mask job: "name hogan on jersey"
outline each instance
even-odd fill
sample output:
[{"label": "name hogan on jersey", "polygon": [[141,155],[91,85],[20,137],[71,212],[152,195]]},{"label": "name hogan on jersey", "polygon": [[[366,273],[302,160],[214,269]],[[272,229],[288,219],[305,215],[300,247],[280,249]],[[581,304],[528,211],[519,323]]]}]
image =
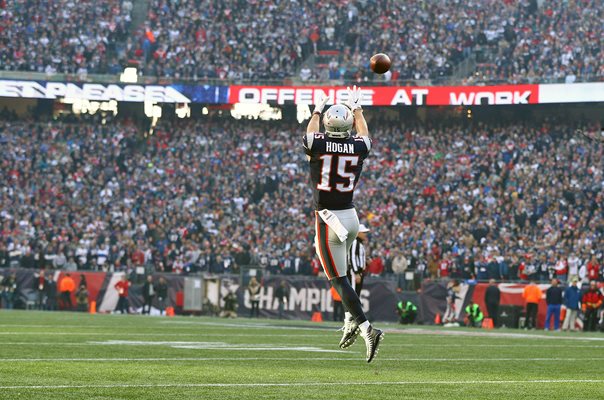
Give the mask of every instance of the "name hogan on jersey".
[{"label": "name hogan on jersey", "polygon": [[344,143],[326,142],[326,152],[331,153],[341,153],[354,154],[355,152],[353,143]]}]

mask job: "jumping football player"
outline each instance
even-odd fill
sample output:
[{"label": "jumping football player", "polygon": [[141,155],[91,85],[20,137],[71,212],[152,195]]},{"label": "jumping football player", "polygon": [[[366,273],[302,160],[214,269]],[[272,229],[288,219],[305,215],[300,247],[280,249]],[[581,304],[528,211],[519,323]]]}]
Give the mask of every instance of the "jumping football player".
[{"label": "jumping football player", "polygon": [[[324,98],[317,102],[303,139],[304,150],[310,163],[310,170],[316,230],[315,246],[324,271],[336,291],[340,294],[345,310],[352,315],[352,319],[345,325],[340,347],[344,349],[352,345],[360,333],[365,341],[367,350],[366,355],[367,362],[371,362],[376,354],[383,335],[382,331],[371,326],[364,313],[359,298],[346,277],[347,267],[347,256],[359,229],[359,221],[353,202],[353,192],[361,174],[363,163],[371,148],[367,124],[364,118],[361,104],[361,90],[355,86],[352,90],[348,89],[348,100],[345,105],[339,104],[331,106],[323,115],[324,133],[320,133],[320,120],[323,110],[329,99]],[[356,136],[351,135],[353,124],[356,128]]]}]

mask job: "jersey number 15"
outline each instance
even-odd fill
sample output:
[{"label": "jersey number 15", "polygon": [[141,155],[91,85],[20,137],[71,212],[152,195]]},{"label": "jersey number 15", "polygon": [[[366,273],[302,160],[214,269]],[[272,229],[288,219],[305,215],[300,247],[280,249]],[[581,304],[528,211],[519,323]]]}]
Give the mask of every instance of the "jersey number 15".
[{"label": "jersey number 15", "polygon": [[348,184],[338,183],[335,184],[335,189],[340,192],[350,192],[354,190],[355,177],[355,173],[346,171],[349,165],[354,167],[358,165],[359,156],[346,156],[326,154],[320,157],[322,162],[321,175],[321,181],[317,185],[317,189],[323,191],[332,191],[333,187],[333,182],[331,182],[332,172],[332,168],[335,163],[337,176],[348,180]]}]

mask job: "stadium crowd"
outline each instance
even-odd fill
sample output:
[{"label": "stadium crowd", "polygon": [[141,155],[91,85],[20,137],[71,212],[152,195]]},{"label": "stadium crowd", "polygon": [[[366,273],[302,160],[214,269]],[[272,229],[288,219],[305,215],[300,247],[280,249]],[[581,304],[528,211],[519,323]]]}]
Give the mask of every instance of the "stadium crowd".
[{"label": "stadium crowd", "polygon": [[304,57],[309,55],[309,28],[320,22],[314,19],[320,12],[321,7],[284,1],[192,1],[186,2],[159,0],[152,0],[145,26],[138,30],[138,35],[127,43],[131,58],[140,61],[144,74],[165,77],[193,79],[209,78],[226,79],[280,79],[293,76]]},{"label": "stadium crowd", "polygon": [[48,74],[63,73],[84,75],[90,73],[119,73],[123,68],[116,55],[120,53],[119,44],[128,38],[132,5],[132,0],[105,0],[101,1],[83,0],[75,1],[69,0],[47,1],[36,0],[18,1],[9,1],[1,0],[0,5],[0,66],[4,70],[43,72]]},{"label": "stadium crowd", "polygon": [[451,76],[457,65],[474,55],[478,66],[460,70],[457,75],[467,83],[503,81],[515,82],[600,80],[604,78],[604,58],[601,20],[604,7],[602,0],[551,0],[538,7],[538,0],[469,0],[462,5],[460,1],[324,0],[319,8],[312,0],[229,1],[203,0],[187,1],[151,0],[143,26],[130,27],[132,0],[78,1],[61,0],[52,3],[31,0],[23,2],[0,1],[0,57],[2,69],[46,72],[89,73],[119,73],[128,61],[137,61],[144,75],[180,79],[280,80],[297,76],[304,80],[337,80],[356,81],[375,78],[368,68],[370,56],[379,51],[389,54],[393,61],[392,71],[386,74],[386,80],[438,80]]},{"label": "stadium crowd", "polygon": [[393,56],[394,65],[386,80],[437,80],[451,75],[456,65],[474,53],[479,64],[477,70],[469,70],[469,82],[500,80],[530,82],[541,80],[577,80],[604,77],[601,29],[602,0],[587,0],[572,2],[553,0],[539,8],[536,0],[521,1],[509,0],[469,1],[461,7],[459,0],[405,2],[388,0],[336,1],[323,1],[320,8],[312,1],[203,1],[181,2],[154,0],[150,8],[146,26],[139,31],[138,40],[132,47],[135,58],[142,59],[146,73],[161,76],[188,78],[277,79],[293,75],[310,53],[316,56],[314,68],[307,66],[298,69],[301,80],[363,80],[372,77],[368,67],[369,57],[378,50]]},{"label": "stadium crowd", "polygon": [[[301,146],[300,124],[290,123],[209,118],[160,123],[153,136],[143,140],[132,123],[0,121],[0,267],[124,270],[143,265],[149,271],[191,271],[236,272],[241,265],[259,264],[272,274],[316,274],[320,270],[313,255],[313,217],[306,162]],[[426,277],[455,278],[545,280],[555,276],[566,282],[572,275],[584,280],[603,280],[604,191],[603,160],[604,145],[576,136],[574,127],[552,122],[533,124],[394,124],[372,119],[374,147],[357,190],[356,201],[363,222],[370,226],[368,274],[378,275],[411,271]]]}]

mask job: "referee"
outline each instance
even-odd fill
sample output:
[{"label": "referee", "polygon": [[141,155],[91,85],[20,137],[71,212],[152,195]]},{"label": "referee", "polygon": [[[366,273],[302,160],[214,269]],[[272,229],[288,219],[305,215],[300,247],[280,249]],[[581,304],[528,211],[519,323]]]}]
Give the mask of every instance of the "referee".
[{"label": "referee", "polygon": [[360,224],[357,238],[353,241],[348,258],[348,266],[347,275],[352,287],[360,298],[366,266],[366,257],[365,244],[367,240],[367,233],[369,230],[364,224]]}]

